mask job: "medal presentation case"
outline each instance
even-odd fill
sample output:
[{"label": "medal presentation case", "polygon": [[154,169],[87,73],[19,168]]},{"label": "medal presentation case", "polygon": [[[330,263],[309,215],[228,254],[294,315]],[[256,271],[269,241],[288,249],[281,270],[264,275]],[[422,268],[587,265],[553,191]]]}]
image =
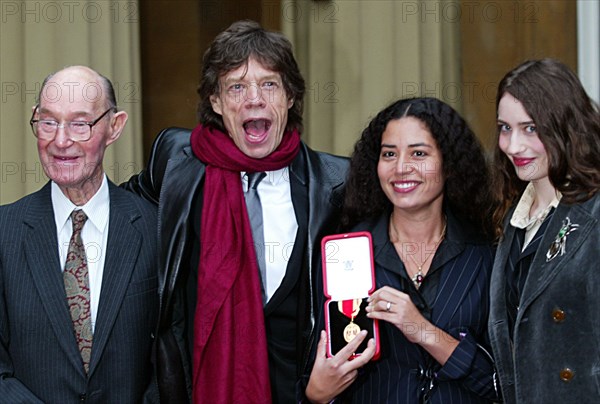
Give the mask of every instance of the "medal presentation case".
[{"label": "medal presentation case", "polygon": [[333,356],[343,348],[363,329],[369,331],[367,336],[352,357],[360,355],[367,347],[368,340],[374,338],[376,345],[375,360],[379,355],[379,332],[377,320],[372,320],[366,316],[367,298],[375,289],[375,281],[371,234],[366,231],[326,236],[322,241],[322,251],[324,290],[327,300],[325,304],[325,320],[328,337],[327,353],[329,357]]}]

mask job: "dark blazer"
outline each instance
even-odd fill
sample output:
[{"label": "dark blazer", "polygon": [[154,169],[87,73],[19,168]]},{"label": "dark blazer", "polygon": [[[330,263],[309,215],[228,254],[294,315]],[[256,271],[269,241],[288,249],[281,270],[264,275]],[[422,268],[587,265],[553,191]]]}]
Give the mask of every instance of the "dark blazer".
[{"label": "dark blazer", "polygon": [[89,375],[86,376],[78,349],[66,300],[62,272],[59,260],[56,229],[51,198],[51,188],[49,182],[40,190],[12,204],[0,207],[0,401],[13,404],[50,403],[132,403],[144,401],[156,402],[158,398],[150,364],[152,339],[158,308],[156,265],[156,209],[149,203],[109,183],[110,203],[109,233],[102,285],[92,347]]},{"label": "dark blazer", "polygon": [[[194,236],[191,221],[192,203],[201,191],[205,169],[204,163],[194,156],[190,144],[190,129],[170,128],[161,132],[155,141],[147,168],[123,186],[159,205],[159,222],[160,264],[159,287],[161,298],[157,344],[157,369],[160,394],[164,402],[183,403],[187,401],[190,388],[189,360],[185,341],[174,335],[172,326],[174,306],[177,302],[178,287],[189,274],[189,255]],[[299,298],[307,307],[305,316],[299,316],[296,339],[302,342],[303,348],[297,365],[299,375],[308,359],[308,349],[314,336],[314,327],[317,297],[315,292],[316,272],[320,258],[317,243],[325,234],[330,233],[337,225],[343,197],[343,186],[348,165],[347,159],[313,151],[302,142],[299,154],[290,166],[290,171],[296,174],[307,190],[308,209],[307,244],[304,260],[309,267],[307,279],[301,279],[302,288]]]},{"label": "dark blazer", "polygon": [[[499,245],[493,269],[491,288],[491,308],[489,324],[490,336],[505,403],[582,403],[599,402],[600,396],[600,194],[582,204],[572,205],[559,204],[551,218],[530,267],[528,277],[524,285],[513,334],[509,335],[506,302],[506,274],[507,262],[516,229],[508,224],[513,211],[507,214],[504,236]],[[579,224],[578,229],[567,236],[564,254],[547,261],[546,254],[567,217],[572,224]]]},{"label": "dark blazer", "polygon": [[444,366],[440,366],[424,349],[417,345],[409,342],[398,328],[387,322],[380,322],[381,353],[379,359],[368,364],[359,372],[359,376],[340,401],[358,403],[420,403],[421,388],[427,389],[432,385],[427,403],[451,404],[466,403],[489,403],[498,397],[495,388],[493,362],[487,346],[488,291],[493,258],[493,250],[490,243],[467,229],[448,211],[447,234],[434,256],[427,278],[421,289],[430,288],[422,295],[414,288],[394,247],[389,240],[388,232],[389,214],[382,215],[379,219],[366,222],[357,226],[354,231],[368,231],[372,232],[376,283],[377,289],[387,285],[407,293],[423,315],[438,327],[459,340],[459,344]]}]

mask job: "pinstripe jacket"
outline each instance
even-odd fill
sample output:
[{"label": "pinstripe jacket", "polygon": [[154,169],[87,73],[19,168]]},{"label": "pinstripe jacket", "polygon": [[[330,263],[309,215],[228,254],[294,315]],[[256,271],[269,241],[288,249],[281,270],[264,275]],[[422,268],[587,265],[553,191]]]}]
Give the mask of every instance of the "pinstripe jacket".
[{"label": "pinstripe jacket", "polygon": [[381,351],[380,359],[367,365],[345,395],[345,400],[358,403],[420,403],[421,398],[426,392],[429,397],[428,403],[452,404],[463,403],[488,403],[497,398],[492,359],[487,348],[488,288],[493,259],[492,247],[464,229],[456,218],[448,211],[447,235],[435,254],[427,277],[419,292],[414,288],[388,236],[388,225],[389,215],[384,215],[377,220],[359,225],[354,231],[366,230],[372,233],[377,288],[389,286],[408,293],[419,310],[434,324],[459,340],[459,344],[443,368],[420,346],[410,343],[394,325],[380,321]]},{"label": "pinstripe jacket", "polygon": [[88,376],[83,367],[67,305],[62,273],[59,261],[56,230],[49,183],[40,190],[12,204],[0,207],[0,402],[14,404],[51,403],[135,403],[145,401],[156,402],[158,397],[155,383],[151,382],[151,370],[150,355],[158,309],[157,276],[156,209],[150,204],[109,182],[110,207],[109,232],[103,277]]}]

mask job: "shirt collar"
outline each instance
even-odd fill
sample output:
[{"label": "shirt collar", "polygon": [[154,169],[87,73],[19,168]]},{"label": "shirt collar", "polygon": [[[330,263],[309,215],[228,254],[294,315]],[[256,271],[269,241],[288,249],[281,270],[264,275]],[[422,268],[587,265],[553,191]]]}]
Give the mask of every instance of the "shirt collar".
[{"label": "shirt collar", "polygon": [[534,185],[530,182],[527,186],[516,207],[511,218],[510,223],[512,226],[520,229],[526,229],[532,227],[537,223],[543,222],[553,207],[556,208],[560,201],[562,194],[557,191],[557,195],[553,199],[548,206],[539,213],[533,217],[529,217],[530,210],[535,200],[536,194]]},{"label": "shirt collar", "polygon": [[51,197],[54,211],[55,221],[57,227],[57,231],[60,232],[67,222],[72,211],[76,209],[82,209],[88,217],[88,220],[101,232],[105,229],[109,215],[109,208],[110,200],[109,195],[108,180],[104,174],[101,186],[94,196],[83,206],[77,206],[70,201],[63,193],[54,181],[51,182]]},{"label": "shirt collar", "polygon": [[[284,181],[289,183],[289,175],[290,175],[288,166],[274,171],[265,171],[266,175],[264,179],[260,182],[264,182],[274,186],[278,186],[282,182]],[[244,185],[244,190],[247,185],[247,181],[246,172],[241,172],[240,174]]]}]

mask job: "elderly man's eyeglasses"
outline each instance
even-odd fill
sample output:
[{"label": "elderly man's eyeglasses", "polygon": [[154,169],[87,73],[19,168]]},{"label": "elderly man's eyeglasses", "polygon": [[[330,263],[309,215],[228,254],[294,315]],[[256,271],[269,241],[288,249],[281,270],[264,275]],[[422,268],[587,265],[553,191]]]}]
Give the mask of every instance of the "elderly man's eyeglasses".
[{"label": "elderly man's eyeglasses", "polygon": [[118,110],[114,107],[111,107],[103,113],[96,119],[90,122],[82,121],[71,121],[60,124],[55,119],[33,119],[39,107],[36,107],[31,117],[30,122],[34,136],[43,140],[51,140],[55,138],[59,128],[64,128],[67,134],[72,141],[83,142],[87,141],[91,138],[92,132],[92,128],[111,111],[115,112]]}]

